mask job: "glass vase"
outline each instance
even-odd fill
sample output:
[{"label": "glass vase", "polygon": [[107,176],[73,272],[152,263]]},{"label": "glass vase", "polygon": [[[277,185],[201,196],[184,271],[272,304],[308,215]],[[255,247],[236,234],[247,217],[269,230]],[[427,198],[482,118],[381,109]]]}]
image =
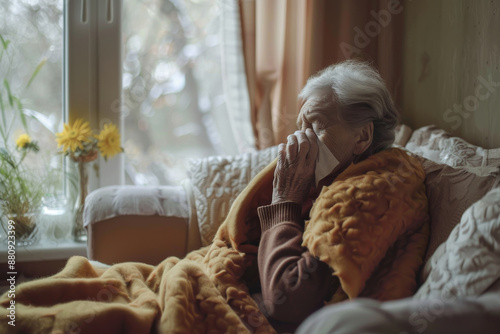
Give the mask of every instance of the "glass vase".
[{"label": "glass vase", "polygon": [[29,213],[19,214],[7,214],[8,220],[14,222],[15,232],[15,240],[16,246],[29,246],[35,244],[40,240],[39,213],[38,211],[34,211]]},{"label": "glass vase", "polygon": [[43,199],[43,206],[42,217],[44,224],[43,224],[46,231],[45,235],[50,240],[56,241],[69,239],[72,232],[72,225],[73,211],[72,204],[65,195],[61,193],[46,195]]},{"label": "glass vase", "polygon": [[74,213],[72,234],[74,241],[79,242],[87,242],[87,232],[84,226],[83,221],[83,216],[86,198],[88,194],[88,162],[81,161],[76,163],[77,164],[79,179],[79,189],[74,208]]}]

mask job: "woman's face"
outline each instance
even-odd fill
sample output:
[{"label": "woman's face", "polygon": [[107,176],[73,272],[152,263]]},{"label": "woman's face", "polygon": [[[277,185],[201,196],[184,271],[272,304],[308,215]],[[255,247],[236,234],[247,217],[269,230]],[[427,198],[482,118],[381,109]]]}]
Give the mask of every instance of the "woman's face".
[{"label": "woman's face", "polygon": [[304,130],[308,128],[312,129],[318,137],[328,148],[340,163],[338,167],[343,169],[349,165],[352,161],[354,156],[354,148],[356,140],[356,132],[339,119],[337,112],[334,108],[326,109],[324,100],[316,96],[311,96],[305,102],[302,107],[298,116],[297,123],[300,130]]}]

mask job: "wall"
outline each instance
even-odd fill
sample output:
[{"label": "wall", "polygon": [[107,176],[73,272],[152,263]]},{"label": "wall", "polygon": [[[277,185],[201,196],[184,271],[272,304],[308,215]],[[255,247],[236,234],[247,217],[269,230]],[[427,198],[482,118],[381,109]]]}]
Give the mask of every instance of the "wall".
[{"label": "wall", "polygon": [[402,3],[405,7],[405,32],[403,69],[404,73],[402,113],[404,123],[416,128],[430,124],[434,124],[477,145],[487,148],[500,147],[500,0],[408,0]]}]

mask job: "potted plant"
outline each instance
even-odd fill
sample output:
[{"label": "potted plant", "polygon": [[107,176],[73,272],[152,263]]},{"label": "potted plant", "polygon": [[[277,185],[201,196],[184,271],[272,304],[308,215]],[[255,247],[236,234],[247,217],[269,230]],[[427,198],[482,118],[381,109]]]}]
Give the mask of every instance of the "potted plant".
[{"label": "potted plant", "polygon": [[[26,245],[31,244],[38,240],[38,222],[43,191],[41,180],[37,175],[36,171],[27,169],[23,163],[26,156],[29,152],[39,152],[38,144],[30,138],[28,134],[22,134],[16,141],[16,152],[14,152],[7,147],[0,148],[0,209],[4,216],[2,220],[3,226],[5,231],[5,224],[10,221],[14,221],[15,239],[10,236],[9,240],[13,240],[18,245]],[[7,138],[3,138],[5,143],[8,143]],[[2,137],[5,132],[2,130]]]},{"label": "potted plant", "polygon": [[[1,87],[0,92],[0,213],[2,219],[2,226],[10,241],[14,240],[18,245],[30,244],[37,240],[38,220],[42,197],[42,182],[43,178],[38,175],[35,169],[28,168],[24,162],[28,154],[39,152],[39,146],[29,135],[26,117],[23,111],[21,100],[11,90],[9,80],[10,58],[8,53],[9,41],[0,36],[0,83]],[[29,87],[44,63],[43,60],[34,71],[25,88]],[[12,131],[20,126],[25,131],[16,138],[12,135]],[[7,225],[14,226],[15,234],[7,233]]]}]

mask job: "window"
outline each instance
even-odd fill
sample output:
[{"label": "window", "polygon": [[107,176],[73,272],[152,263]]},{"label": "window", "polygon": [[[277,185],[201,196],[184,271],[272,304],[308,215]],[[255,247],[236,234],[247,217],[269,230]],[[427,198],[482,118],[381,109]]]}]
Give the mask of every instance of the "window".
[{"label": "window", "polygon": [[[82,117],[90,120],[94,128],[104,121],[111,120],[121,125],[122,143],[125,149],[124,161],[115,158],[106,163],[100,162],[100,179],[91,183],[91,188],[112,184],[128,183],[141,185],[176,184],[186,176],[188,158],[218,154],[234,154],[238,152],[228,130],[230,126],[222,90],[220,36],[220,2],[216,0],[26,0],[14,1],[0,0],[0,9],[6,14],[0,22],[0,34],[11,42],[9,46],[10,69],[2,64],[2,74],[9,72],[12,88],[21,94],[24,109],[29,121],[30,134],[39,141],[48,162],[54,169],[61,168],[61,156],[56,154],[57,150],[54,134],[60,130],[64,119],[63,110],[68,109],[71,118]],[[29,89],[23,91],[23,87],[39,64],[43,65]],[[66,56],[67,71],[63,78],[63,64]],[[62,99],[64,90],[67,94],[66,100]],[[120,178],[118,170],[126,172]]]},{"label": "window", "polygon": [[223,93],[221,73],[220,26],[220,9],[218,0],[136,0],[120,1],[72,0],[67,2],[67,73],[68,107],[70,118],[85,117],[95,126],[105,121],[110,120],[121,125],[122,141],[125,151],[123,157],[106,162],[99,160],[100,178],[90,188],[123,183],[143,185],[177,184],[186,177],[187,163],[188,158],[219,154],[236,154],[236,146],[228,131],[222,131],[230,128]]},{"label": "window", "polygon": [[[43,151],[39,156],[29,155],[26,162],[34,168],[41,165],[40,157],[45,166],[51,166],[55,171],[61,168],[61,157],[56,155],[57,149],[54,134],[62,123],[63,115],[62,77],[63,61],[63,0],[30,0],[14,1],[0,0],[0,12],[4,13],[0,22],[0,34],[8,45],[7,51],[3,51],[0,71],[2,100],[7,104],[8,98],[4,80],[8,81],[12,94],[20,99],[25,114],[30,135],[38,141]],[[25,131],[13,108],[6,110],[4,126],[9,126],[14,117],[17,121],[12,125],[9,138],[16,137]],[[56,187],[62,184],[52,183]]]},{"label": "window", "polygon": [[218,0],[129,0],[123,2],[122,28],[123,54],[123,97],[124,135],[123,141],[125,149],[126,182],[132,184],[176,184],[186,176],[188,158],[219,154],[235,153],[234,141],[223,136],[223,130],[230,129],[222,90],[220,32],[220,9]]}]

